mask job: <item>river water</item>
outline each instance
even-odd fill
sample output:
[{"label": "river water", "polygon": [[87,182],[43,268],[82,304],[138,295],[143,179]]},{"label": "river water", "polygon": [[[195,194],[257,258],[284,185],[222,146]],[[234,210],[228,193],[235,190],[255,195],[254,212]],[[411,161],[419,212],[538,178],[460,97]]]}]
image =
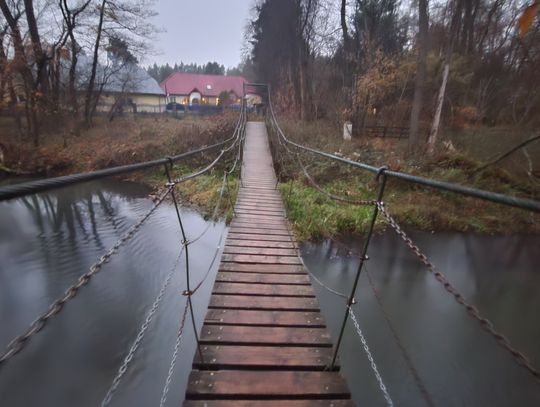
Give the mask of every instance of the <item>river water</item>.
[{"label": "river water", "polygon": [[[179,252],[180,232],[173,205],[166,201],[148,220],[131,242],[121,248],[113,258],[47,326],[31,340],[27,348],[11,360],[0,371],[0,407],[20,407],[43,406],[62,407],[99,405],[134,339],[166,276],[174,265]],[[112,181],[91,183],[0,204],[0,346],[3,350],[9,340],[21,332],[103,254],[132,225],[152,206],[146,187],[133,183]],[[159,404],[185,301],[181,293],[185,288],[184,264],[182,260],[140,347],[111,404],[122,406],[150,406]],[[210,226],[207,233],[190,248],[189,256],[193,283],[198,283],[208,269],[225,224],[219,222]],[[170,388],[167,405],[181,405],[195,349],[193,331],[190,325],[186,325],[173,381]],[[217,265],[215,264],[208,278],[193,298],[199,328],[205,313]],[[207,227],[205,220],[194,211],[183,210],[182,215],[188,238],[194,238]]]},{"label": "river water", "polygon": [[[375,291],[379,294],[382,306],[377,302],[366,272],[361,275],[354,310],[384,382],[397,406],[423,406],[427,404],[419,389],[422,385],[435,406],[540,406],[540,387],[523,368],[517,365],[509,354],[498,345],[495,339],[483,331],[480,327],[428,271],[393,232],[389,231],[372,239],[367,266]],[[529,356],[533,365],[540,366],[540,237],[500,237],[478,236],[455,233],[411,233],[413,240],[466,298],[472,302],[517,348]],[[303,245],[302,252],[306,267],[328,286],[342,292],[349,292],[360,260],[341,244],[328,241]],[[359,339],[349,319],[343,342],[341,356],[343,369],[358,405],[376,406],[385,404]],[[336,339],[343,317],[345,300],[314,284],[328,327]],[[361,241],[348,240],[347,245],[360,252]],[[413,379],[412,369],[404,359],[409,358],[421,384]],[[405,358],[397,341],[405,348]],[[393,338],[392,327],[398,339]]]},{"label": "river water", "polygon": [[[123,246],[98,275],[17,355],[0,370],[0,406],[18,407],[37,406],[96,406],[101,402],[179,252],[180,233],[173,206],[166,201],[151,217],[129,244]],[[391,232],[374,238],[368,268],[388,318],[429,396],[439,406],[540,406],[540,387],[471,319]],[[85,184],[0,204],[0,349],[12,338],[23,331],[29,323],[95,262],[114,242],[152,206],[146,187],[133,183],[112,181]],[[456,234],[414,234],[414,238],[455,285],[520,349],[529,355],[536,366],[540,365],[540,263],[539,238],[529,237],[484,237]],[[185,300],[180,293],[185,287],[184,266],[181,262],[142,343],[113,400],[112,406],[150,406],[159,404]],[[355,311],[387,388],[398,406],[423,406],[423,399],[395,341],[364,273],[361,277]],[[349,290],[359,259],[331,242],[303,245],[302,251],[307,267],[327,284],[341,291]],[[358,404],[372,406],[385,404],[356,335],[349,323],[342,348],[343,369]],[[199,282],[208,269],[225,225],[220,222],[211,225],[207,233],[189,249],[192,281]],[[196,345],[191,327],[187,324],[167,405],[181,405]],[[343,314],[343,300],[314,285],[334,339]],[[202,324],[217,266],[213,266],[207,280],[193,299],[198,327]],[[185,209],[181,212],[189,238],[196,236],[208,225],[198,213]],[[361,242],[349,240],[350,248],[358,248]]]}]

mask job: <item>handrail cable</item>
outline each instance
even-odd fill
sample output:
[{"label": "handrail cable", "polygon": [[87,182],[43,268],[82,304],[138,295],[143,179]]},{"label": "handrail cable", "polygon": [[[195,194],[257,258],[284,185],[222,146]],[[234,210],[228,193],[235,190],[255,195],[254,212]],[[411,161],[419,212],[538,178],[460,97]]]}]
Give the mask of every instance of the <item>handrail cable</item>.
[{"label": "handrail cable", "polygon": [[177,155],[150,161],[108,168],[95,171],[38,180],[0,187],[0,201],[7,200],[62,187],[114,176],[165,165],[171,162],[177,162],[191,157],[197,154],[209,151],[214,150],[227,144],[234,139],[235,135],[221,142]]},{"label": "handrail cable", "polygon": [[386,386],[383,381],[382,377],[375,362],[365,337],[355,315],[353,311],[352,306],[347,305],[348,314],[354,325],[357,333],[362,343],[364,350],[380,389],[383,394],[386,403],[389,407],[393,407],[394,403],[389,394]]},{"label": "handrail cable", "polygon": [[[207,227],[195,238],[188,241],[186,245],[182,244],[180,252],[172,269],[165,279],[163,285],[150,310],[147,315],[147,317],[127,355],[102,402],[101,406],[105,407],[110,404],[123,376],[126,372],[132,360],[156,311],[163,296],[164,292],[169,284],[172,276],[185,249],[187,252],[187,246],[193,244],[205,235],[211,224],[209,221]],[[184,315],[177,338],[174,349],[172,367],[169,372],[163,392],[162,403],[166,402],[166,397],[174,370],[174,366],[177,357],[185,321],[185,315]],[[225,228],[221,232],[218,248],[204,277],[190,294],[193,295],[197,290],[201,286],[211,270],[217,256],[223,236]],[[224,179],[221,189],[219,198],[213,210],[212,220],[216,220],[219,209],[222,199],[225,181]],[[234,172],[239,156],[237,153],[234,164],[230,170],[225,172],[224,177]],[[234,132],[241,131],[241,127],[237,126]],[[239,149],[241,146],[242,136],[236,135],[240,138]],[[189,305],[186,300],[186,305],[185,314]]]},{"label": "handrail cable", "polygon": [[[428,178],[386,169],[384,173],[386,177],[399,179],[408,182],[440,190],[452,192],[493,202],[536,212],[540,212],[540,202],[534,200],[509,196],[502,194],[438,180]],[[271,115],[278,133],[285,142],[301,150],[333,160],[350,166],[368,171],[377,174],[380,170],[380,168],[363,163],[344,158],[309,147],[300,144],[290,140],[285,135],[276,120],[271,103],[269,101],[270,111]]]},{"label": "handrail cable", "polygon": [[[526,356],[514,348],[506,337],[495,330],[492,322],[481,316],[477,308],[468,303],[465,299],[441,272],[436,271],[435,267],[403,231],[385,208],[382,198],[386,178],[392,172],[383,167],[377,170],[377,175],[383,177],[383,183],[379,191],[379,198],[375,201],[358,202],[362,205],[375,203],[371,225],[372,227],[379,211],[383,214],[385,219],[415,253],[447,291],[452,294],[458,303],[464,306],[469,314],[479,322],[483,329],[492,335],[503,348],[510,352],[518,364],[524,366],[535,379],[537,384],[540,384],[540,372],[534,367]],[[446,183],[454,188],[440,188],[439,181],[424,179],[431,182],[424,184],[437,189],[442,189],[525,209],[536,211],[536,207],[540,208],[540,202],[515,198],[480,190],[470,189],[475,193],[464,192],[463,188],[469,188]],[[286,142],[307,151],[319,153],[330,158],[365,169],[370,170],[376,168],[358,163],[302,146],[287,139],[277,123],[269,100],[271,119],[274,123],[278,140],[281,138]],[[356,282],[364,264],[368,260],[367,253],[367,247],[373,230],[370,226],[367,237],[356,278]],[[418,178],[409,174],[395,173],[393,175],[399,174],[399,178],[411,181],[408,177]],[[342,327],[336,350],[337,355],[345,322]],[[332,194],[327,193],[319,186],[318,190],[331,198]],[[356,287],[356,283],[353,288],[351,298],[353,298]],[[305,170],[303,174],[309,179],[311,178]],[[298,164],[305,168],[299,160],[295,160]],[[498,200],[501,196],[509,199]]]},{"label": "handrail cable", "polygon": [[[140,218],[138,222],[128,229],[106,253],[95,263],[90,267],[89,271],[80,276],[76,283],[69,287],[65,292],[64,296],[56,300],[49,306],[48,310],[31,323],[26,331],[9,342],[4,352],[0,354],[0,368],[4,366],[6,361],[22,350],[33,336],[43,329],[49,320],[60,312],[66,303],[77,295],[80,289],[88,284],[92,277],[101,270],[102,266],[109,261],[112,256],[117,253],[119,248],[133,237],[147,220],[164,201],[170,193],[174,199],[174,189],[177,184],[199,176],[212,169],[223,156],[228,151],[238,142],[238,132],[237,131],[226,141],[235,140],[229,147],[222,149],[218,157],[205,167],[195,172],[168,182],[165,189],[147,212]],[[41,184],[40,191],[84,181],[91,179],[78,180],[79,176],[90,176],[96,173],[87,173],[73,176],[60,177],[55,179],[43,180],[53,182]],[[165,165],[175,160],[175,156],[168,159],[157,160],[153,162],[137,164],[109,169],[110,170],[119,170],[123,173],[133,171],[124,169],[127,167],[131,168],[152,163],[152,165]],[[25,192],[20,196],[35,193],[32,183],[19,184],[18,193]],[[222,142],[206,148],[176,156],[176,161],[199,152],[207,151],[226,143]],[[103,175],[103,171],[99,172],[99,178],[116,174]],[[3,198],[4,195],[0,194],[0,200],[10,198]],[[76,177],[71,179],[68,177]]]},{"label": "handrail cable", "polygon": [[[203,359],[203,354],[200,344],[192,301],[191,297],[193,293],[191,289],[190,265],[189,256],[189,244],[178,205],[179,201],[176,196],[174,187],[171,192],[171,196],[174,204],[176,214],[180,229],[183,244],[185,248],[185,263],[186,289],[183,294],[183,295],[187,296],[187,302],[189,307],[190,317],[197,345],[198,352],[202,361]],[[232,137],[235,138],[234,142],[228,147],[222,150],[218,157],[206,168],[209,169],[213,167],[221,158],[224,154],[232,149],[240,139],[240,124],[243,119],[243,115],[241,112],[238,124]],[[166,175],[169,181],[167,185],[176,185],[177,181],[172,179],[171,174],[167,165],[165,165],[165,169]],[[204,173],[206,169],[202,169],[196,176]],[[171,170],[173,165],[171,161]]]},{"label": "handrail cable", "polygon": [[[187,299],[171,359],[160,402],[160,407],[164,407],[167,400],[167,396],[174,373],[174,369],[177,360],[188,308],[191,310],[191,314],[197,348],[202,361],[203,357],[195,324],[195,320],[192,309],[191,298],[202,285],[209,275],[213,267],[219,253],[225,232],[226,228],[225,226],[221,231],[218,243],[211,261],[203,277],[192,290],[189,283],[189,263],[186,256],[186,266],[187,288],[183,293]],[[236,168],[238,162],[241,158],[241,154],[237,153],[233,166],[228,170],[224,174],[221,186],[219,203],[223,194],[225,185],[228,178]],[[241,120],[244,120],[244,125],[238,128],[237,140],[239,145],[239,151],[241,151],[242,144],[245,137],[245,116],[241,115]],[[184,239],[182,243],[186,250],[186,255],[188,251],[188,247],[194,241],[186,241],[184,233]],[[182,224],[179,212],[177,211],[179,223]],[[214,212],[217,213],[217,205]]]},{"label": "handrail cable", "polygon": [[184,246],[180,246],[180,251],[175,260],[169,272],[166,276],[160,290],[155,298],[153,303],[149,310],[143,323],[135,339],[130,348],[128,353],[124,359],[105,396],[101,403],[101,407],[109,405],[120,383],[135,355],[155,314],[159,307],[164,296],[164,294],[170,284],[173,275],[181,259],[184,250]]}]

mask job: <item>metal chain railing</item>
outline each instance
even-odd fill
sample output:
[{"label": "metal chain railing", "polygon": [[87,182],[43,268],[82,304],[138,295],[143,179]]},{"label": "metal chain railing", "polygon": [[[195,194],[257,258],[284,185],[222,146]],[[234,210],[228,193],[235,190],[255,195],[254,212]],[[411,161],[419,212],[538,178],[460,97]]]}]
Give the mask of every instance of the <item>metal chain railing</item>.
[{"label": "metal chain railing", "polygon": [[[160,401],[160,407],[164,407],[167,400],[167,397],[172,379],[179,352],[181,341],[182,338],[188,310],[189,308],[189,301],[186,301],[182,315],[178,332],[176,339],[172,356],[168,372]],[[189,296],[187,299],[189,300]]]},{"label": "metal chain railing", "polygon": [[370,272],[366,265],[365,271],[369,285],[373,293],[377,303],[390,330],[393,338],[411,375],[414,379],[415,383],[427,406],[434,407],[435,405],[432,398],[418,372],[406,348],[398,334],[390,317],[383,304],[382,299],[376,288]]},{"label": "metal chain railing", "polygon": [[348,306],[348,312],[351,319],[355,327],[357,335],[358,335],[362,343],[364,350],[369,361],[375,377],[378,383],[380,389],[383,394],[386,403],[389,407],[393,407],[394,404],[383,381],[373,357],[366,340],[361,329],[354,313],[352,307]]},{"label": "metal chain railing", "polygon": [[[173,191],[172,196],[182,236],[182,244],[185,249],[186,269],[186,289],[182,294],[187,297],[186,304],[183,313],[168,372],[165,382],[160,403],[160,407],[164,407],[166,402],[179,352],[182,337],[188,310],[189,310],[198,353],[201,360],[203,360],[203,356],[200,344],[191,297],[197,292],[209,275],[214,265],[220,250],[226,227],[222,229],[218,243],[212,259],[205,273],[200,281],[192,289],[191,285],[189,255],[189,246],[202,236],[188,242],[182,220],[178,206],[178,201]],[[228,178],[235,171],[238,161],[242,158],[240,153],[244,137],[245,123],[240,123],[236,130],[236,140],[229,148],[222,150],[222,154],[232,149],[237,142],[240,147],[232,167],[225,172],[222,183],[218,203],[214,209],[214,219],[217,215],[219,206],[221,202],[225,188]],[[171,180],[170,172],[166,170],[167,177]]]},{"label": "metal chain railing", "polygon": [[[383,201],[375,201],[363,200],[356,202],[348,202],[352,204],[364,205],[375,204],[391,227],[396,231],[413,251],[427,267],[428,269],[444,287],[449,293],[453,295],[457,302],[464,306],[469,314],[479,322],[484,330],[493,335],[499,344],[511,354],[518,364],[524,366],[533,376],[538,383],[540,383],[540,373],[531,363],[525,355],[514,348],[505,336],[496,331],[491,321],[481,316],[477,308],[467,302],[461,294],[453,287],[442,273],[436,270],[434,266],[427,258],[403,231],[386,209]],[[304,175],[317,190],[333,200],[344,202],[343,198],[330,194],[317,184],[307,171],[300,159],[295,160],[302,168]],[[280,131],[276,131],[278,140],[284,136]],[[379,173],[385,175],[387,170],[383,168]],[[290,153],[295,154],[289,149],[284,144],[280,142]]]},{"label": "metal chain railing", "polygon": [[444,274],[436,269],[434,265],[427,257],[403,230],[387,210],[383,202],[379,202],[377,206],[390,226],[401,238],[427,268],[443,286],[445,290],[452,294],[456,301],[466,309],[469,315],[477,321],[485,331],[491,334],[503,348],[509,352],[517,363],[526,368],[535,379],[538,385],[540,383],[540,373],[523,353],[515,349],[507,338],[495,329],[492,322],[486,318],[482,316],[477,308],[469,303],[461,293],[452,285]]},{"label": "metal chain railing", "polygon": [[[172,180],[169,176],[169,182],[166,184],[165,189],[154,203],[154,205],[141,217],[137,223],[121,236],[118,240],[105,254],[100,257],[99,261],[92,265],[88,272],[80,276],[76,283],[69,287],[65,292],[64,296],[56,300],[49,306],[48,310],[31,323],[28,329],[22,334],[16,337],[7,345],[6,350],[0,356],[0,368],[2,368],[8,360],[25,348],[30,339],[36,334],[42,330],[52,317],[58,314],[63,309],[65,304],[72,299],[78,294],[80,289],[88,284],[92,277],[100,271],[105,263],[109,262],[112,256],[117,253],[118,249],[132,238],[147,220],[163,202],[170,193],[175,201],[174,189],[177,184],[199,176],[205,173],[214,167],[224,155],[239,142],[239,131],[243,119],[242,114],[234,134],[229,140],[233,140],[230,146],[221,150],[220,154],[208,165],[200,170],[185,176]],[[165,159],[165,165],[174,161],[174,159]]]},{"label": "metal chain railing", "polygon": [[130,349],[112,382],[112,383],[101,404],[101,407],[105,407],[109,405],[120,383],[135,355],[148,329],[150,324],[160,305],[166,291],[170,284],[173,275],[179,263],[184,250],[182,245],[180,251],[171,269],[167,275],[149,311]]},{"label": "metal chain railing", "polygon": [[100,257],[99,261],[95,263],[90,267],[89,271],[80,276],[76,283],[68,288],[65,292],[64,296],[54,301],[49,307],[47,311],[38,317],[22,335],[16,337],[8,344],[6,349],[0,356],[0,368],[5,365],[5,362],[18,353],[25,347],[33,336],[43,329],[50,319],[61,311],[67,302],[74,298],[78,294],[80,289],[88,284],[93,276],[101,271],[104,264],[110,261],[111,257],[118,252],[118,249],[132,238],[172,191],[174,186],[168,186],[155,202],[151,209],[147,211],[143,217],[118,239],[118,240],[105,254]]}]

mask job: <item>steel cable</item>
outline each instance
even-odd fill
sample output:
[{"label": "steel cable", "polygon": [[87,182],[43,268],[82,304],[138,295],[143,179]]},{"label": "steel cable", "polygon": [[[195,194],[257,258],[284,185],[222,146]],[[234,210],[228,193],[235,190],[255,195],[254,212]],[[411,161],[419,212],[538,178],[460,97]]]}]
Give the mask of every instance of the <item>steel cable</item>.
[{"label": "steel cable", "polygon": [[69,287],[65,292],[64,296],[56,300],[50,305],[48,310],[37,318],[23,334],[15,338],[8,344],[6,349],[0,356],[0,368],[4,366],[6,361],[22,350],[33,336],[43,329],[50,319],[61,311],[66,303],[77,295],[80,289],[88,284],[92,277],[99,272],[102,268],[118,250],[122,245],[129,241],[166,198],[173,190],[173,186],[169,186],[160,196],[149,211],[134,225],[120,237],[118,241],[95,263],[90,267],[89,271],[80,276],[76,284]]},{"label": "steel cable", "polygon": [[[167,397],[174,372],[174,370],[179,352],[182,337],[187,315],[187,313],[189,306],[189,301],[186,301],[182,315],[180,325],[176,339],[172,356],[168,372],[160,401],[160,407],[164,407],[167,400]],[[187,299],[189,300],[189,296]]]},{"label": "steel cable", "polygon": [[421,252],[418,246],[413,243],[411,239],[403,230],[387,210],[383,202],[376,203],[388,223],[427,268],[443,286],[445,290],[451,294],[460,305],[464,306],[470,316],[479,322],[482,328],[493,336],[502,348],[508,351],[517,363],[519,365],[524,366],[534,378],[536,383],[540,385],[540,371],[535,368],[524,354],[513,347],[509,340],[495,329],[492,322],[482,316],[477,308],[469,303],[461,293],[452,285],[444,274],[436,269],[433,263],[431,263],[425,254]]},{"label": "steel cable", "polygon": [[132,360],[142,341],[149,326],[161,303],[165,292],[169,286],[173,275],[184,251],[184,247],[182,245],[180,251],[171,269],[167,275],[150,309],[147,314],[145,319],[130,349],[112,382],[112,383],[103,400],[100,406],[105,407],[110,404],[115,393]]},{"label": "steel cable", "polygon": [[228,147],[222,150],[215,160],[207,166],[200,170],[191,174],[178,178],[166,184],[166,188],[157,199],[151,209],[139,219],[139,221],[120,237],[118,241],[95,263],[90,267],[89,271],[79,277],[78,281],[67,289],[64,296],[56,300],[49,306],[48,310],[31,323],[28,329],[22,334],[16,337],[7,345],[6,349],[0,356],[0,370],[5,364],[5,362],[25,348],[29,340],[36,334],[41,331],[51,318],[59,313],[67,302],[76,296],[81,288],[87,285],[93,276],[99,272],[104,264],[108,262],[113,255],[116,254],[119,248],[133,237],[147,220],[163,202],[168,195],[172,194],[174,199],[174,189],[177,184],[194,178],[203,174],[213,168],[226,152],[230,150],[238,141],[238,136],[235,141]]},{"label": "steel cable", "polygon": [[388,406],[393,407],[393,402],[389,394],[386,386],[383,381],[382,377],[375,362],[366,340],[361,329],[354,313],[352,307],[348,306],[348,312],[351,319],[355,327],[357,335],[358,335],[362,343],[364,350],[369,361],[375,377],[378,383],[380,389]]}]

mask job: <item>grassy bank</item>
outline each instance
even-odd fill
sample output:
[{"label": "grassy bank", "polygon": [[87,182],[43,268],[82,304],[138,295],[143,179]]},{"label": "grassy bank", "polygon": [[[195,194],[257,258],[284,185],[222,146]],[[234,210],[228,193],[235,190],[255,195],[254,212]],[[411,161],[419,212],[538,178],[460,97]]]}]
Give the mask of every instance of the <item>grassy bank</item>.
[{"label": "grassy bank", "polygon": [[48,177],[93,170],[145,161],[172,155],[187,151],[222,140],[232,135],[238,114],[231,112],[225,114],[208,117],[189,117],[178,119],[166,116],[146,117],[120,117],[111,122],[97,116],[95,125],[91,128],[83,130],[79,136],[59,131],[43,135],[42,145],[36,148],[29,142],[20,139],[14,135],[8,122],[2,122],[0,133],[4,155],[4,167],[8,168],[11,175],[16,174]]},{"label": "grassy bank", "polygon": [[[506,162],[480,171],[484,158],[472,152],[483,150],[474,144],[474,139],[467,140],[469,147],[458,150],[455,145],[429,158],[420,156],[407,157],[404,142],[378,139],[343,141],[329,123],[313,123],[308,125],[286,122],[282,127],[291,139],[350,159],[369,163],[375,166],[388,165],[391,169],[404,172],[515,196],[538,200],[540,196],[539,183],[519,167]],[[540,234],[540,215],[480,200],[417,186],[393,179],[388,182],[384,199],[389,210],[403,226],[426,231],[455,231],[488,234]],[[278,161],[278,173],[282,181],[281,190],[287,204],[289,217],[299,238],[303,240],[346,234],[363,234],[370,219],[371,207],[337,203],[315,189],[304,176],[295,160]],[[372,173],[350,169],[308,154],[300,156],[317,184],[327,192],[353,200],[375,199],[378,186]],[[379,230],[386,226],[381,217],[376,225]],[[531,147],[531,157],[538,160],[540,155]],[[482,141],[489,137],[478,131]]]},{"label": "grassy bank", "polygon": [[[239,179],[235,173],[228,176],[227,181],[223,185],[223,180],[224,172],[229,168],[233,160],[229,158],[217,164],[215,168],[204,174],[197,177],[178,184],[176,191],[180,202],[183,207],[192,207],[197,209],[204,217],[208,218],[212,216],[216,207],[218,207],[217,217],[225,217],[227,222],[232,221],[234,204],[236,200]],[[143,182],[152,186],[156,192],[156,196],[163,189],[167,181],[166,174],[155,172],[144,178]],[[199,170],[201,166],[184,165],[175,166],[171,174],[172,178],[179,178]],[[220,193],[223,187],[223,194]]]}]

